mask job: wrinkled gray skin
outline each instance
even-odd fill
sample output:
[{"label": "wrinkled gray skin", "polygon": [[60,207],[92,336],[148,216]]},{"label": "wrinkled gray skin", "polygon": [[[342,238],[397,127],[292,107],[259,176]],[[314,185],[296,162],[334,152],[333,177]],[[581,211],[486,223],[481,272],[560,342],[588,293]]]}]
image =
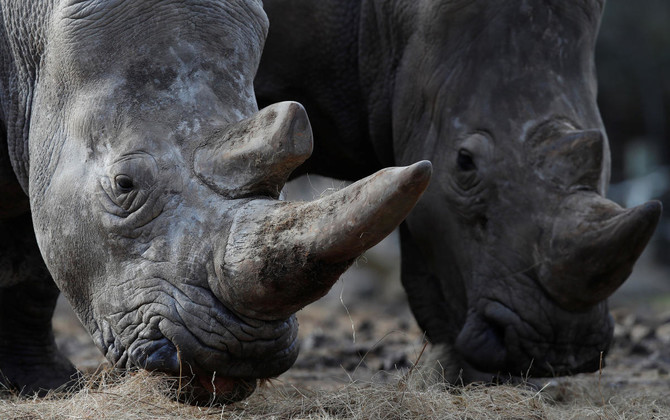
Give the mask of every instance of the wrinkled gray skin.
[{"label": "wrinkled gray skin", "polygon": [[0,4],[0,105],[2,128],[0,135],[0,349],[0,384],[31,393],[65,384],[77,371],[55,348],[50,320],[60,288],[106,357],[116,366],[145,368],[184,376],[191,384],[181,389],[197,402],[238,400],[252,393],[257,379],[275,376],[290,367],[298,353],[296,311],[323,295],[357,256],[383,238],[401,222],[426,187],[432,170],[428,161],[406,168],[389,168],[340,191],[309,204],[278,201],[280,191],[291,171],[309,157],[312,150],[311,126],[301,105],[287,101],[258,111],[252,84],[269,22],[257,0],[109,0],[18,1],[2,0]]},{"label": "wrinkled gray skin", "polygon": [[313,172],[352,180],[386,166],[430,158],[436,170],[427,192],[401,228],[402,278],[414,314],[437,349],[438,366],[449,381],[504,379],[510,376],[551,376],[596,370],[611,341],[613,326],[605,300],[628,276],[654,229],[662,209],[657,201],[627,210],[604,198],[610,170],[609,147],[597,107],[593,51],[604,2],[593,0],[567,2],[560,0],[264,0],[264,7],[272,24],[255,84],[260,104],[291,97],[302,102],[310,114],[317,141],[313,155],[297,172]]}]

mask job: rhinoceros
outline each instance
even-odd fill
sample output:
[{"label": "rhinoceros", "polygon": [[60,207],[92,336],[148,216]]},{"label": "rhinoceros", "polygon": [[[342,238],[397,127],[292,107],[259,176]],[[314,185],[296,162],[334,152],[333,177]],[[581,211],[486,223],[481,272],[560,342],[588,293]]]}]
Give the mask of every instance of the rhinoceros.
[{"label": "rhinoceros", "polygon": [[314,153],[294,174],[307,172],[355,180],[383,167],[429,158],[434,166],[433,182],[401,227],[401,277],[414,315],[432,343],[444,378],[453,382],[534,376],[538,377],[595,371],[611,342],[614,327],[605,299],[626,280],[656,226],[662,207],[656,200],[628,210],[605,198],[610,172],[610,149],[596,102],[597,88],[593,52],[604,2],[596,0],[565,1],[553,0],[263,0],[270,22],[270,30],[255,83],[259,104],[291,97],[301,102],[310,114],[316,141]]},{"label": "rhinoceros", "polygon": [[60,289],[109,361],[118,368],[136,367],[186,377],[185,398],[221,402],[238,400],[252,393],[258,379],[272,377],[290,368],[298,353],[296,311],[325,294],[341,273],[363,252],[393,230],[407,214],[429,182],[431,163],[422,161],[405,168],[389,168],[319,200],[304,203],[281,201],[278,196],[288,176],[312,152],[312,132],[305,111],[297,102],[283,102],[258,110],[252,85],[269,23],[259,0],[63,0],[21,1],[1,0],[0,5],[0,105],[2,129],[0,133],[0,343],[0,384],[31,393],[69,383],[76,370],[55,346],[50,318]]}]

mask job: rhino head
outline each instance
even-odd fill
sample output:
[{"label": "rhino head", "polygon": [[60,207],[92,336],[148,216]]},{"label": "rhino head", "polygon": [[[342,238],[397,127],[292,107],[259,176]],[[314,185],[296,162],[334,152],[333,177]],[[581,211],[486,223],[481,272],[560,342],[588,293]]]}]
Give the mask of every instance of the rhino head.
[{"label": "rhino head", "polygon": [[591,0],[571,3],[549,0],[523,1],[417,1],[415,6],[385,11],[389,16],[403,16],[384,51],[396,53],[389,61],[398,63],[390,92],[393,142],[396,162],[403,163],[430,156],[435,168],[433,182],[403,228],[403,281],[416,317],[434,343],[451,343],[449,351],[458,360],[452,381],[462,368],[464,380],[500,375],[549,376],[598,370],[601,355],[609,348],[613,327],[605,299],[624,282],[654,230],[662,208],[656,200],[627,210],[605,198],[610,169],[609,146],[596,103],[596,83],[593,53],[603,2]]},{"label": "rhino head", "polygon": [[295,203],[277,200],[288,175],[312,153],[311,127],[302,106],[294,102],[279,103],[258,111],[252,85],[268,25],[260,1],[68,1],[62,1],[54,11],[35,87],[30,128],[30,199],[38,243],[51,274],[106,357],[116,366],[144,368],[188,377],[195,400],[225,402],[243,398],[253,391],[257,379],[276,376],[291,366],[298,353],[296,311],[325,294],[336,279],[363,251],[383,238],[404,218],[427,185],[431,169],[429,162],[385,170],[315,202]]}]

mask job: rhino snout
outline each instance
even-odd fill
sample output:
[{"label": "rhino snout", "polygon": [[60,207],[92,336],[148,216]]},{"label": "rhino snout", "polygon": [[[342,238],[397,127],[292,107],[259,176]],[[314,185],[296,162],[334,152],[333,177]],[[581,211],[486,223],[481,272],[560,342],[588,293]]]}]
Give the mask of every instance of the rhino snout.
[{"label": "rhino snout", "polygon": [[[575,316],[559,309],[554,311],[551,307],[544,307],[545,311],[551,312],[552,316],[547,318],[529,317],[527,312],[534,313],[531,309],[532,305],[516,308],[508,307],[499,302],[492,301],[480,307],[470,309],[464,325],[455,342],[456,350],[470,368],[474,368],[478,375],[487,373],[495,376],[499,373],[521,377],[533,376],[543,377],[596,371],[600,365],[601,355],[609,348],[613,326],[613,321],[610,316],[603,316],[604,305],[582,314],[577,320]],[[578,342],[569,339],[578,330],[588,339]],[[555,339],[548,339],[547,331],[551,331]],[[502,376],[500,380],[508,380],[511,378]]]}]

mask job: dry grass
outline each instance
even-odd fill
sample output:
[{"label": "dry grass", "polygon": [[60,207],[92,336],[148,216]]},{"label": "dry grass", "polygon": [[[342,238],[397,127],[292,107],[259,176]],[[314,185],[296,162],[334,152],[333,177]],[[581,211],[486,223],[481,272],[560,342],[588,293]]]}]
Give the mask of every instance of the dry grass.
[{"label": "dry grass", "polygon": [[223,407],[194,407],[173,401],[174,383],[166,378],[144,372],[133,373],[120,376],[106,372],[89,377],[81,390],[67,394],[51,394],[44,398],[24,398],[6,394],[0,401],[0,418],[4,420],[53,419],[89,419],[96,420],[119,419],[414,419],[670,419],[670,396],[655,395],[652,390],[620,393],[615,386],[600,388],[597,376],[554,381],[539,391],[527,386],[486,386],[450,387],[443,385],[428,386],[418,378],[398,375],[397,381],[386,385],[353,382],[334,391],[300,389],[277,381],[266,384],[247,400]]},{"label": "dry grass", "polygon": [[[323,300],[311,306],[311,311],[299,313],[303,346],[297,364],[278,379],[263,385],[247,400],[223,407],[196,407],[174,402],[174,381],[144,371],[120,376],[110,371],[89,376],[80,391],[67,394],[54,394],[36,400],[0,393],[0,420],[19,419],[87,419],[96,420],[119,419],[361,419],[608,419],[670,419],[670,369],[666,362],[670,357],[666,345],[656,339],[646,353],[632,350],[643,343],[621,337],[608,356],[609,364],[602,372],[552,380],[535,386],[482,386],[450,387],[443,384],[429,385],[424,370],[408,368],[424,359],[421,334],[417,327],[399,328],[397,319],[411,319],[410,310],[389,314],[383,310],[397,304],[347,300],[350,313],[340,305],[342,292],[334,290],[331,301]],[[638,317],[629,327],[647,325],[652,329],[670,319],[670,315],[658,315],[656,325]],[[62,327],[60,332],[67,342],[77,342],[83,331],[64,334]],[[75,357],[79,364],[96,366],[100,359],[89,360]],[[405,368],[397,373],[386,373],[397,363]],[[352,343],[352,323],[356,324],[356,342]],[[406,355],[407,363],[403,365],[397,355]],[[615,317],[621,320],[630,310]]]}]

